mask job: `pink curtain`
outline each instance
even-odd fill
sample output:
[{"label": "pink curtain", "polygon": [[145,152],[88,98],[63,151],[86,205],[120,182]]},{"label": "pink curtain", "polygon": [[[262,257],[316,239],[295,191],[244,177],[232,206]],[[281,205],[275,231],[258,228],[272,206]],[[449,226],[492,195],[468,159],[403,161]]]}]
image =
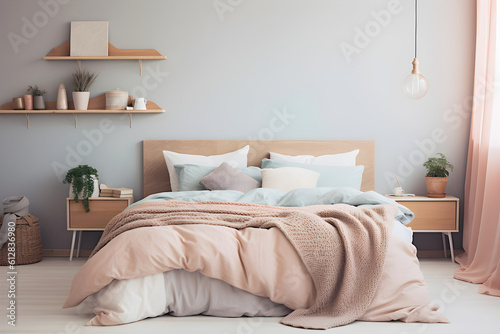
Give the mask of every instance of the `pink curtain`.
[{"label": "pink curtain", "polygon": [[496,13],[497,7],[496,0],[477,0],[476,56],[474,86],[474,100],[472,114],[465,191],[464,226],[463,242],[465,253],[457,257],[457,262],[462,266],[454,274],[455,278],[473,283],[480,283],[479,292],[496,296],[500,296],[500,94],[495,91],[494,83],[495,79],[496,33]]}]

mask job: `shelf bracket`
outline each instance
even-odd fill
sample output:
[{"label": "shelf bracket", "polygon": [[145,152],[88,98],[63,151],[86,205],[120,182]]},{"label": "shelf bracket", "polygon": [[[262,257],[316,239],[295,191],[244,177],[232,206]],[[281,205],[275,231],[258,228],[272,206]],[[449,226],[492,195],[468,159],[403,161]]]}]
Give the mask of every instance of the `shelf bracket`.
[{"label": "shelf bracket", "polygon": [[132,114],[133,113],[129,112],[130,127],[131,129],[132,127]]},{"label": "shelf bracket", "polygon": [[76,113],[73,113],[74,119],[75,128],[77,128],[77,117]]},{"label": "shelf bracket", "polygon": [[81,71],[81,60],[79,59],[77,60],[79,71],[80,73]]},{"label": "shelf bracket", "polygon": [[30,127],[29,120],[29,114],[28,113],[24,114],[26,115],[27,123],[27,129],[31,128]]},{"label": "shelf bracket", "polygon": [[142,60],[141,59],[137,60],[139,61],[140,75],[141,77],[142,75]]}]

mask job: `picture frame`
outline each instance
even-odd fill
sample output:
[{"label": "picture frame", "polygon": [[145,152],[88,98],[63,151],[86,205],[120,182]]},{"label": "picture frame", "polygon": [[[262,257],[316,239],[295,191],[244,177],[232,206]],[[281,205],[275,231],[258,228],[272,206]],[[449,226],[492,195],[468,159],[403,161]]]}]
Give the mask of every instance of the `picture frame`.
[{"label": "picture frame", "polygon": [[109,21],[72,21],[71,24],[70,52],[70,56],[108,56],[108,37]]}]

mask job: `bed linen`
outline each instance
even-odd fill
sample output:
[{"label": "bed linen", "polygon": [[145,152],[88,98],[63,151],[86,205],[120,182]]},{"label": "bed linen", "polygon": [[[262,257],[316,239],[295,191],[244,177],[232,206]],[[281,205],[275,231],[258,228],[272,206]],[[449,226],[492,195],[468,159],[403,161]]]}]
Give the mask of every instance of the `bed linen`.
[{"label": "bed linen", "polygon": [[285,161],[301,163],[310,164],[329,166],[356,166],[356,158],[359,153],[359,149],[357,149],[352,151],[343,153],[331,154],[317,156],[309,155],[298,155],[296,156],[286,155],[274,152],[270,152],[270,159],[278,161]]},{"label": "bed linen", "polygon": [[129,209],[145,202],[172,200],[190,202],[213,201],[224,202],[251,203],[269,206],[284,207],[299,207],[313,205],[349,204],[355,206],[381,205],[386,204],[396,205],[398,209],[398,213],[395,218],[401,223],[405,225],[409,224],[414,218],[414,214],[409,209],[390,198],[384,196],[374,191],[363,192],[350,188],[318,187],[307,189],[297,189],[292,191],[286,192],[274,189],[262,188],[258,188],[245,193],[230,190],[220,191],[210,191],[206,190],[200,191],[166,192],[154,194],[132,204]]},{"label": "bed linen", "polygon": [[[76,309],[79,314],[96,314],[86,325],[119,325],[167,314],[174,316],[206,315],[224,317],[261,316],[283,317],[293,311],[282,304],[275,303],[266,297],[258,296],[232,286],[223,281],[205,276],[198,272],[190,272],[180,269],[153,275],[121,280],[114,280],[104,288],[86,298]],[[387,250],[387,255],[381,280],[375,296],[367,310],[359,319],[363,321],[385,321],[398,320],[406,322],[447,322],[445,317],[430,303],[425,283],[418,266],[418,261],[415,256],[416,248],[398,236],[393,234]],[[307,275],[299,276],[301,272],[297,267],[286,271],[293,283],[292,287],[294,291],[300,286],[300,292],[306,292],[301,302],[305,308],[312,302],[306,296],[314,294],[314,286],[307,279]],[[305,277],[307,281],[300,281]]]},{"label": "bed linen", "polygon": [[[281,304],[272,302],[269,298],[258,296],[232,286],[224,281],[208,277],[198,272],[190,272],[180,269],[152,275],[124,280],[114,280],[98,292],[86,298],[77,308],[77,314],[99,314],[105,311],[108,319],[99,316],[89,321],[87,325],[100,325],[105,321],[112,318],[116,324],[123,324],[137,321],[150,317],[155,317],[166,314],[173,316],[180,316],[205,315],[223,317],[261,316],[268,317],[282,317],[288,315],[292,310]],[[109,325],[114,323],[105,323]]]},{"label": "bed linen", "polygon": [[414,218],[414,214],[409,209],[390,198],[388,198],[374,191],[363,192],[350,188],[319,187],[312,189],[298,189],[288,192],[272,189],[258,188],[245,193],[227,190],[223,191],[210,191],[206,190],[200,191],[170,192],[159,193],[151,195],[142,200],[133,203],[130,207],[133,207],[142,203],[152,201],[175,200],[191,202],[210,201],[240,202],[245,203],[252,203],[273,206],[297,207],[311,205],[324,205],[336,203],[343,203],[358,206],[364,206],[384,204],[390,204],[398,206],[398,213],[395,219],[398,223],[393,225],[393,234],[395,234],[411,243],[413,239],[413,234],[411,229],[404,226],[410,223]]},{"label": "bed linen", "polygon": [[284,167],[275,169],[267,168],[262,169],[262,188],[266,188],[275,189],[287,192],[297,189],[312,188],[316,188],[316,187],[320,173],[303,168],[291,167]]},{"label": "bed linen", "polygon": [[189,164],[179,165],[174,166],[178,176],[179,186],[179,191],[185,191],[208,190],[204,185],[200,183],[201,179],[214,172],[216,170],[225,167],[227,173],[229,168],[231,168],[246,175],[259,182],[259,184],[262,182],[261,169],[258,167],[233,168],[229,163],[224,162],[218,166],[205,166]]},{"label": "bed linen", "polygon": [[298,189],[288,192],[284,192],[279,190],[266,188],[258,188],[245,193],[230,190],[220,191],[211,191],[207,190],[199,191],[169,192],[154,194],[132,204],[130,208],[145,202],[155,201],[174,200],[190,202],[213,201],[247,203],[252,203],[271,206],[298,207],[310,205],[325,205],[337,203],[343,203],[358,206],[364,206],[386,204],[396,205],[398,208],[398,213],[395,219],[398,223],[393,224],[393,234],[395,234],[411,243],[413,239],[413,234],[410,228],[404,227],[414,219],[414,214],[409,209],[390,198],[388,198],[374,191],[363,192],[350,188],[319,187],[312,189]]},{"label": "bed linen", "polygon": [[[229,227],[231,232],[278,228],[299,255],[300,261],[281,258],[283,270],[274,271],[279,267],[262,258],[257,264],[253,252],[244,257],[244,251],[254,243],[238,236],[236,245],[241,245],[241,249],[225,248],[232,243],[227,237],[205,238],[208,234],[197,236],[192,243],[180,241],[177,254],[172,250],[162,256],[162,262],[149,264],[132,259],[122,264],[123,274],[118,279],[131,278],[131,274],[141,276],[182,268],[191,271],[197,270],[210,277],[221,279],[234,286],[258,295],[264,295],[279,303],[276,283],[284,280],[276,279],[276,275],[283,275],[284,269],[303,262],[317,290],[312,305],[307,308],[293,307],[294,311],[282,319],[282,323],[297,327],[324,329],[347,324],[357,319],[368,307],[380,279],[393,220],[397,212],[396,206],[382,205],[369,208],[358,208],[344,204],[310,206],[297,208],[273,207],[248,203],[206,202],[192,203],[177,201],[143,203],[116,216],[108,224],[88,263],[92,263],[95,268],[83,268],[75,278],[79,286],[70,300],[82,302],[82,294],[96,292],[95,287],[104,287],[87,283],[95,275],[89,275],[94,269],[102,267],[98,260],[92,261],[103,253],[104,246],[116,241],[129,247],[130,243],[119,238],[129,232],[136,232],[142,227],[148,227],[149,232],[154,227],[195,225],[218,227]],[[156,240],[161,240],[159,232],[156,239],[144,237],[135,240],[150,240],[142,245],[147,251],[140,255],[140,260],[160,246],[162,252],[175,241],[164,240],[155,245]],[[267,247],[260,246],[268,256],[277,248],[278,233],[276,238],[268,240]],[[116,257],[120,252],[112,251],[111,256]],[[100,258],[110,258],[107,254]]]},{"label": "bed linen", "polygon": [[189,164],[193,164],[203,166],[212,166],[216,167],[224,162],[228,162],[234,167],[244,168],[247,167],[247,159],[250,146],[247,145],[242,148],[235,151],[222,154],[209,156],[201,155],[186,154],[165,150],[163,150],[164,159],[167,166],[168,173],[170,180],[170,185],[173,192],[179,191],[179,181],[177,173],[174,166],[176,165]]},{"label": "bed linen", "polygon": [[362,180],[364,169],[364,165],[352,166],[328,166],[311,164],[299,163],[287,161],[264,159],[262,161],[262,170],[269,168],[272,169],[287,167],[293,167],[306,169],[320,173],[317,183],[317,187],[342,187],[351,188],[359,190],[361,189]]},{"label": "bed linen", "polygon": [[[428,302],[427,294],[420,291],[418,300],[402,303],[404,307],[399,307],[396,313],[387,311],[387,301],[378,304],[379,315],[370,314],[368,306],[377,302],[372,298],[381,292],[379,287],[388,284],[377,284],[380,277],[394,278],[392,274],[383,273],[389,261],[365,261],[362,267],[369,266],[368,272],[359,273],[364,279],[357,282],[361,291],[367,291],[368,296],[355,296],[362,299],[365,306],[349,305],[352,310],[346,309],[341,317],[324,318],[325,299],[321,299],[325,292],[310,266],[312,260],[304,260],[304,254],[294,249],[283,254],[276,250],[292,247],[282,231],[275,227],[264,229],[249,228],[237,230],[222,226],[186,225],[162,226],[132,229],[107,240],[104,234],[100,244],[108,244],[91,258],[74,280],[71,293],[65,307],[75,306],[91,295],[99,299],[97,292],[105,287],[115,279],[152,279],[152,274],[162,278],[157,282],[165,282],[164,271],[183,268],[188,271],[198,271],[208,277],[219,278],[233,286],[249,292],[257,296],[264,296],[295,311],[283,319],[283,323],[305,328],[326,328],[350,322],[363,316],[363,320],[378,319],[400,319],[404,321],[447,321]],[[285,193],[266,191],[256,191],[246,199],[258,200],[297,206],[298,201],[323,201],[329,204],[347,202],[359,205],[389,204],[393,201],[375,193],[371,194],[334,189],[322,189],[319,193],[308,190]],[[373,216],[381,228],[372,231],[372,236],[363,241],[369,243],[376,237],[382,247],[372,245],[371,251],[377,250],[379,256],[383,256],[394,240],[399,240],[408,248],[406,252],[392,252],[401,255],[413,255],[411,245],[397,237],[389,238],[393,218],[406,223],[411,220],[411,212],[404,207],[386,206],[362,208],[338,204],[326,208],[322,207],[316,208],[321,214],[341,207],[355,218],[351,223],[364,215]],[[163,201],[165,197],[179,199],[184,195],[195,201],[209,197],[245,201],[246,194],[230,192],[195,192],[190,194],[161,194],[150,196],[145,202]],[[101,311],[96,307],[97,315],[90,323],[102,325],[122,323],[142,319],[143,314],[136,319],[120,316],[115,312]],[[233,263],[229,261],[231,270],[219,266],[215,271],[207,266],[214,258],[225,256],[236,256],[240,258]],[[230,233],[225,238],[206,238],[205,244],[198,239],[191,244],[199,246],[186,252],[178,251],[185,246],[190,237],[202,238],[214,233]],[[174,307],[163,300],[149,316],[162,314]],[[294,268],[294,276],[300,284],[300,289],[287,281],[286,268]],[[295,208],[277,210],[288,213],[300,211],[309,214],[312,208],[308,207],[301,211]],[[396,296],[385,291],[378,300]],[[336,282],[341,288],[350,285],[341,279]],[[250,264],[269,266],[254,271]],[[316,262],[321,258],[322,252],[312,254]],[[312,309],[316,312],[312,318],[306,311]],[[262,272],[270,273],[270,277],[262,278]],[[156,229],[169,229],[169,233],[163,233]],[[220,251],[220,247],[229,247],[229,251]],[[419,284],[415,289],[425,288],[425,284]],[[198,247],[212,243],[210,248]],[[397,285],[397,290],[402,291],[404,286]],[[143,240],[142,247],[138,245],[137,240]],[[257,208],[251,205],[236,207]],[[335,293],[342,296],[342,288]],[[373,227],[364,226],[365,232]],[[169,201],[170,205],[181,202]],[[292,315],[302,312],[297,318]],[[305,193],[313,196],[304,198]],[[356,276],[352,271],[350,279]],[[238,245],[232,250],[230,245]],[[238,277],[242,273],[248,276]],[[350,261],[345,256],[343,261]],[[139,207],[145,206],[136,202]]]}]

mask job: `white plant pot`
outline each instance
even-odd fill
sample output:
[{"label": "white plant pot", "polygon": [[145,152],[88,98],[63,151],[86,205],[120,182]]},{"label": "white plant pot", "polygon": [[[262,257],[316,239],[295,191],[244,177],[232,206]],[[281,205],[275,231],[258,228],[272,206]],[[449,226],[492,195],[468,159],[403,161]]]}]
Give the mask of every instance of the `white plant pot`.
[{"label": "white plant pot", "polygon": [[72,93],[74,105],[75,110],[87,110],[88,108],[89,100],[90,96],[90,92],[74,92]]},{"label": "white plant pot", "polygon": [[[89,196],[93,198],[95,197],[99,197],[99,185],[98,180],[96,176],[92,175],[92,179],[94,180],[94,190],[91,196]],[[69,198],[74,198],[73,189],[72,183],[71,185],[70,183],[69,194]],[[79,193],[78,197],[79,199],[83,199],[83,191]]]}]

